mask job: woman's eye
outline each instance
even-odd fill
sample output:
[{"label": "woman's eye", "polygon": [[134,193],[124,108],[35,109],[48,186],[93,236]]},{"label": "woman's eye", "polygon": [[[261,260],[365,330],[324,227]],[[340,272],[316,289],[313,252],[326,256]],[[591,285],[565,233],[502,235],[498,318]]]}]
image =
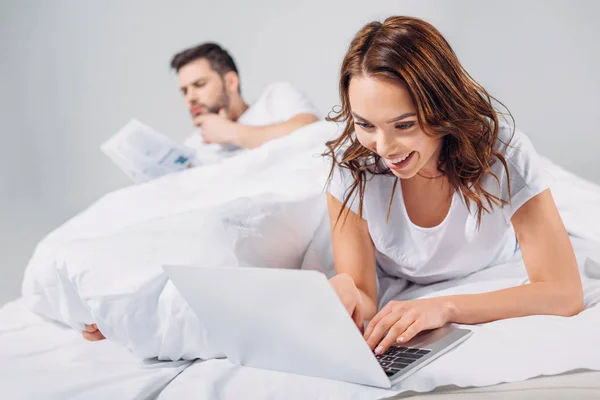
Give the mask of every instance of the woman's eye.
[{"label": "woman's eye", "polygon": [[397,130],[398,129],[405,130],[411,128],[413,125],[414,127],[414,122],[407,122],[409,123],[405,123],[396,125]]},{"label": "woman's eye", "polygon": [[371,125],[365,123],[355,122],[355,124],[364,129],[368,129],[372,127]]}]

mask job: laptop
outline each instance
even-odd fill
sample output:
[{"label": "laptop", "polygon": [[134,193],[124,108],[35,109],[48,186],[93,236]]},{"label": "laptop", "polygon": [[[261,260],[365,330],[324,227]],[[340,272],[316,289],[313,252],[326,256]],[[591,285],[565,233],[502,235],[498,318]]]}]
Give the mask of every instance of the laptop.
[{"label": "laptop", "polygon": [[233,364],[338,380],[385,388],[405,378],[465,340],[471,335],[471,331],[449,326],[421,333],[401,346],[394,345],[383,355],[375,356],[323,273],[317,271],[242,267],[163,266],[164,270],[204,326],[213,341]]}]

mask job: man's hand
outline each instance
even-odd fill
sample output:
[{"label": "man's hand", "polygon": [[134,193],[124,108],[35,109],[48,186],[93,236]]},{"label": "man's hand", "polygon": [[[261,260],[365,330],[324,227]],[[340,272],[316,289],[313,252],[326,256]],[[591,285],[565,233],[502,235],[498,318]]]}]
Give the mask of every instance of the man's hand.
[{"label": "man's hand", "polygon": [[407,342],[415,336],[420,331],[442,327],[449,321],[449,312],[442,298],[431,298],[429,299],[423,299],[407,301],[391,301],[378,313],[372,319],[366,329],[364,336],[370,348],[375,350],[375,354],[382,354],[395,342],[399,344]]},{"label": "man's hand", "polygon": [[205,114],[198,117],[198,124],[201,129],[201,135],[205,143],[228,144],[236,144],[237,139],[243,129],[243,126],[228,119],[225,109],[221,109],[218,114]]}]

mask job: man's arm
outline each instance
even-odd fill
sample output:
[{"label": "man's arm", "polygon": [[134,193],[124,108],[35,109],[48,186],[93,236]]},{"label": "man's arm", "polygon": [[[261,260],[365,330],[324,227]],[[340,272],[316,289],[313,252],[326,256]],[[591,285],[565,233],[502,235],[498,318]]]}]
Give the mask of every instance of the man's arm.
[{"label": "man's arm", "polygon": [[265,126],[251,126],[239,124],[232,141],[237,146],[250,149],[255,148],[271,140],[285,136],[298,129],[304,126],[319,120],[319,118],[313,114],[307,113],[302,113],[296,115],[284,122]]}]

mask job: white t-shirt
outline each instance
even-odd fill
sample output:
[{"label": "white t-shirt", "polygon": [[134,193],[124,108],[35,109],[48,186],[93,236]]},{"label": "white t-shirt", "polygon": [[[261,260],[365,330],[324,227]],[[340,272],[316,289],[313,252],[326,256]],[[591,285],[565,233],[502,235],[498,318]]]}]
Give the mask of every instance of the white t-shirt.
[{"label": "white t-shirt", "polygon": [[[425,228],[412,224],[406,212],[401,185],[397,183],[388,223],[386,216],[395,176],[371,175],[367,177],[363,206],[363,218],[367,221],[370,234],[376,249],[379,283],[401,279],[419,284],[427,284],[462,277],[489,266],[505,262],[514,256],[517,242],[510,218],[526,202],[549,187],[551,178],[541,166],[532,144],[524,133],[516,131],[507,148],[499,142],[496,148],[503,151],[509,168],[512,198],[511,203],[501,208],[496,205],[491,213],[482,213],[481,226],[477,227],[476,205],[471,201],[471,212],[466,206],[460,193],[454,192],[449,212],[441,224],[435,227]],[[507,175],[502,163],[498,161],[492,165],[492,170],[500,180],[501,188],[490,174],[485,177],[483,183],[485,190],[503,199],[508,199]],[[344,200],[346,191],[353,179],[347,169],[336,167],[328,191],[340,201]],[[507,124],[500,124],[499,137],[504,143],[508,142],[513,131]],[[347,203],[354,212],[358,214],[358,190]]]},{"label": "white t-shirt", "polygon": [[[269,85],[255,103],[251,104],[247,110],[242,114],[236,122],[244,125],[255,126],[265,126],[284,122],[296,115],[306,113],[314,114],[319,117],[319,113],[305,94],[286,82],[277,82]],[[218,162],[235,154],[242,149],[236,146],[204,143],[199,129],[184,141],[184,145],[196,150],[196,156],[200,165],[204,165]]]}]

